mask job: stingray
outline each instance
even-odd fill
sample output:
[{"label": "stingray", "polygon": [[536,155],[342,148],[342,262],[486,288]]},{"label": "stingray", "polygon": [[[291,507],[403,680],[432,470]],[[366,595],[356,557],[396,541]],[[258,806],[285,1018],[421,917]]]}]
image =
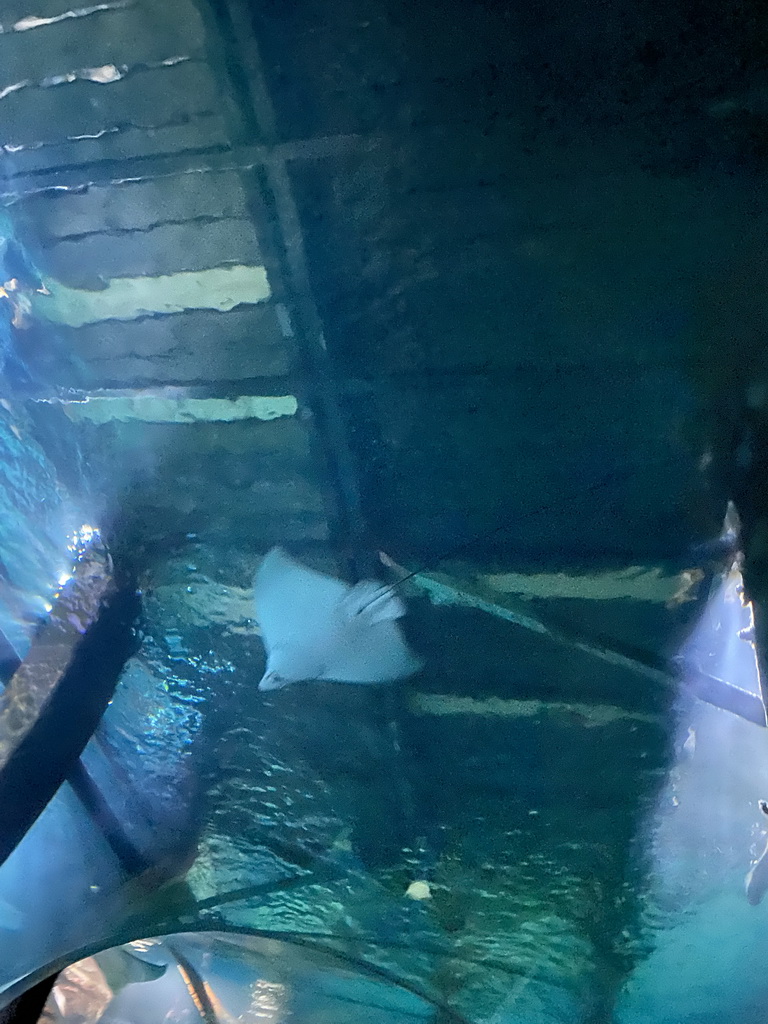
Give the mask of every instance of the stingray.
[{"label": "stingray", "polygon": [[417,673],[422,664],[409,648],[396,621],[406,613],[405,605],[391,588],[372,581],[363,581],[353,586],[304,566],[278,547],[269,551],[256,574],[254,588],[257,616],[267,654],[266,670],[259,684],[259,690],[275,690],[297,681],[317,680],[369,684],[392,682]]}]

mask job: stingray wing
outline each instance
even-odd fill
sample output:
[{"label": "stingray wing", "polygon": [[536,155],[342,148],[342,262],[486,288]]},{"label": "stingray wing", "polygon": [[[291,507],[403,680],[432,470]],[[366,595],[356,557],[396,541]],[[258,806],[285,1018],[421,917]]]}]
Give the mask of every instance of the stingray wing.
[{"label": "stingray wing", "polygon": [[361,616],[354,620],[345,619],[337,628],[333,644],[328,647],[325,653],[325,670],[321,678],[330,681],[361,683],[384,683],[411,676],[421,669],[422,663],[410,649],[396,622],[389,620],[371,622]]},{"label": "stingray wing", "polygon": [[276,547],[268,552],[257,571],[254,582],[254,592],[257,620],[260,626],[265,647],[269,651],[277,647],[289,649],[298,646],[304,648],[313,637],[324,638],[331,635],[335,627],[335,610],[348,595],[350,588],[342,582],[306,567],[292,558],[282,548]]}]

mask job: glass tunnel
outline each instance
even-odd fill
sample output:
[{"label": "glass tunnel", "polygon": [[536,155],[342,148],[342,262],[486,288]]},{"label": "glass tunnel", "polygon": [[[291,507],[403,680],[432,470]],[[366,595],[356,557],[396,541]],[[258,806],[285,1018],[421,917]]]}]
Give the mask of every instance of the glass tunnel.
[{"label": "glass tunnel", "polygon": [[409,1024],[764,1024],[768,1017],[768,738],[765,689],[768,609],[768,380],[765,175],[768,170],[768,16],[757,0],[590,3],[360,0],[112,0],[75,9],[61,0],[0,3],[0,1022],[60,1024]]}]

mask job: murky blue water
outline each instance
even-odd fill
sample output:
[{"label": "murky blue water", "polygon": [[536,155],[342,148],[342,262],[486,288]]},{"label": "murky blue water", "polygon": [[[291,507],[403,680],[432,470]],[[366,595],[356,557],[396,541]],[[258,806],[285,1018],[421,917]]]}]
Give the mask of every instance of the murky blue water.
[{"label": "murky blue water", "polygon": [[[760,774],[762,732],[748,722],[690,698],[675,703],[673,691],[626,689],[626,669],[547,641],[477,608],[430,604],[418,589],[411,591],[409,635],[428,665],[418,681],[389,688],[305,683],[266,695],[255,690],[265,659],[248,585],[259,558],[191,539],[183,553],[158,560],[142,574],[142,641],[82,762],[155,875],[127,881],[104,838],[66,784],[0,871],[0,958],[3,986],[94,949],[171,927],[240,930],[302,943],[291,955],[299,959],[323,948],[341,955],[352,970],[380,971],[380,983],[421,1001],[415,1009],[387,1009],[388,1020],[436,1019],[449,1008],[470,1021],[543,1023],[568,1020],[634,1022],[759,1020],[761,909],[747,902],[744,875],[766,841],[756,801],[768,792]],[[696,634],[697,656],[715,676],[735,672],[756,692],[748,645],[736,635],[749,622],[730,581],[711,588],[712,604]],[[64,530],[43,549],[50,567],[67,556]],[[317,1009],[323,1001],[306,979],[295,983],[296,996]],[[428,887],[428,899],[413,899],[412,883]]]},{"label": "murky blue water", "polygon": [[[101,528],[118,566],[135,573],[143,604],[137,646],[80,764],[110,812],[99,821],[69,776],[0,870],[0,1001],[82,957],[93,989],[90,1021],[236,1018],[280,1024],[764,1024],[764,895],[768,889],[766,729],[696,696],[695,679],[736,682],[748,707],[760,707],[749,621],[726,545],[714,548],[732,482],[755,462],[752,433],[737,436],[740,404],[765,412],[764,353],[763,236],[756,182],[764,170],[765,97],[731,81],[765,46],[733,47],[718,78],[719,33],[697,50],[686,9],[673,30],[698,93],[677,90],[653,11],[641,4],[636,43],[619,16],[604,33],[604,10],[580,15],[599,60],[562,11],[488,4],[230,4],[177,16],[156,8],[151,45],[173,26],[162,59],[50,69],[0,82],[0,101],[16,136],[0,139],[8,212],[0,222],[0,660],[4,686],[34,644],[71,566],[76,532]],[[384,687],[308,681],[260,693],[266,658],[252,582],[266,550],[278,542],[317,570],[350,578],[377,572],[408,604],[402,627],[424,670]],[[79,21],[101,42],[98,17],[132,19],[141,6],[117,4],[0,19],[0,42]],[[9,242],[25,230],[52,290],[14,279]],[[171,932],[178,939],[146,947],[91,960],[102,949]],[[267,59],[235,49],[253,18]],[[37,745],[28,778],[57,757],[52,743]],[[77,971],[62,979],[56,1013],[65,1021],[63,986],[89,988]],[[261,292],[234,295],[233,267]],[[59,725],[65,731],[82,705],[70,696]],[[149,87],[175,68],[187,86]],[[49,321],[53,291],[72,305]],[[581,66],[570,78],[552,52]],[[36,96],[29,118],[15,105]]]}]

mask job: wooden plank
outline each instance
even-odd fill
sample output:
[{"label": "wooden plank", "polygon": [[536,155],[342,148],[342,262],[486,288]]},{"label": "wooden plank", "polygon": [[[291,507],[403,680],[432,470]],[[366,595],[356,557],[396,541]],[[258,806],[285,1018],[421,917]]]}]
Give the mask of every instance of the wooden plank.
[{"label": "wooden plank", "polygon": [[[66,387],[134,387],[152,384],[182,384],[274,378],[286,375],[294,369],[295,357],[293,343],[283,338],[273,302],[247,306],[226,312],[206,310],[142,318],[139,322],[108,320],[78,328],[61,327],[57,329],[58,345],[55,355],[55,376],[50,383]],[[34,366],[44,370],[51,357],[50,327],[44,326],[24,333],[20,340],[25,358]],[[217,338],[217,345],[211,345],[211,337]]]},{"label": "wooden plank", "polygon": [[106,232],[63,241],[47,246],[26,240],[26,248],[39,272],[73,288],[98,289],[109,279],[172,275],[181,272],[197,272],[229,264],[260,266],[263,261],[255,231],[251,222],[243,219],[200,221],[192,219],[183,224],[165,224],[146,230],[114,234]]},{"label": "wooden plank", "polygon": [[80,81],[50,88],[23,89],[6,96],[0,103],[2,122],[1,145],[14,147],[38,143],[62,142],[84,135],[94,135],[118,127],[135,127],[154,128],[182,122],[194,114],[217,112],[221,104],[219,83],[204,63],[191,61],[134,74],[109,84]]},{"label": "wooden plank", "polygon": [[26,198],[14,205],[13,214],[15,222],[34,230],[41,239],[58,239],[108,231],[144,230],[169,222],[183,222],[195,218],[234,218],[247,216],[247,201],[239,176],[232,172],[204,174],[187,173],[151,180],[92,186],[76,192],[55,192]]},{"label": "wooden plank", "polygon": [[[227,160],[227,154],[220,151],[229,149],[229,130],[225,117],[214,113],[193,114],[185,123],[150,129],[129,126],[110,129],[106,134],[54,141],[38,147],[34,144],[11,152],[0,151],[0,165],[7,180],[1,196],[8,201],[25,194],[40,195],[53,180],[55,189],[61,181],[65,188],[67,179],[77,178],[76,189],[96,180],[111,180],[124,177],[124,160],[153,158],[153,163],[164,156],[216,150],[219,160]],[[197,169],[201,156],[184,157],[184,169]]]},{"label": "wooden plank", "polygon": [[7,32],[0,34],[0,90],[22,80],[28,80],[36,85],[51,77],[110,64],[130,68],[143,64],[152,64],[176,57],[202,55],[205,35],[202,19],[192,4],[175,1],[173,4],[150,4],[98,11],[88,18],[65,19],[39,28],[21,32]]}]

